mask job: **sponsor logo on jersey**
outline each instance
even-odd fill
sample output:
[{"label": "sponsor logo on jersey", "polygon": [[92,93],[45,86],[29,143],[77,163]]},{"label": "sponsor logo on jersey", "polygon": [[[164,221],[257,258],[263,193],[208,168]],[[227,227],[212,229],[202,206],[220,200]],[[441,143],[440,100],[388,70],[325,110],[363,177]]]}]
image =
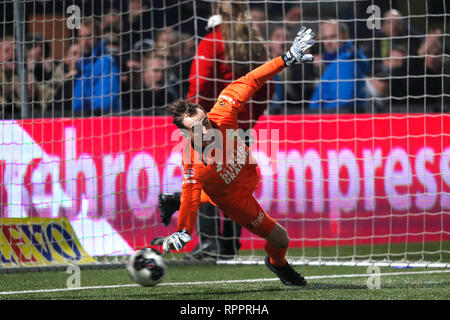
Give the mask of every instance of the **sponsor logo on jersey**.
[{"label": "sponsor logo on jersey", "polygon": [[259,227],[263,220],[265,215],[264,212],[259,212],[258,215],[255,220],[253,220],[250,224],[251,228],[255,229]]},{"label": "sponsor logo on jersey", "polygon": [[223,95],[223,94],[219,96],[219,99],[224,99],[228,101],[233,104],[236,104],[235,100],[234,100],[230,97],[226,95]]},{"label": "sponsor logo on jersey", "polygon": [[189,169],[185,169],[184,174],[184,179],[186,179],[193,178],[195,173],[195,169],[191,168],[187,168]]}]

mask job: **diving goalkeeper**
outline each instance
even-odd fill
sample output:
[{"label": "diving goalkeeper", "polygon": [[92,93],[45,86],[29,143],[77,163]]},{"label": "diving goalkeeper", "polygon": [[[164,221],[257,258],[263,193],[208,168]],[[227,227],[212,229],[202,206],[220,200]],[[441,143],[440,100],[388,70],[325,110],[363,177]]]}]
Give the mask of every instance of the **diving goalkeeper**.
[{"label": "diving goalkeeper", "polygon": [[[168,106],[168,111],[172,115],[174,124],[184,132],[187,143],[183,153],[183,180],[180,206],[177,224],[178,231],[167,237],[158,237],[152,240],[152,245],[162,245],[164,252],[182,249],[186,243],[190,241],[202,197],[208,196],[210,202],[217,206],[228,217],[267,241],[264,248],[268,255],[265,259],[265,264],[286,285],[306,286],[306,280],[291,267],[285,258],[289,243],[288,232],[264,211],[253,195],[259,183],[256,161],[251,155],[248,147],[235,135],[230,135],[230,131],[237,129],[237,116],[253,94],[259,90],[263,84],[286,67],[298,62],[302,63],[314,60],[311,54],[304,54],[313,44],[314,33],[303,26],[294,40],[292,47],[281,56],[274,59],[255,69],[232,83],[221,92],[216,103],[208,114],[201,106],[182,99],[176,101]],[[222,138],[215,135],[211,138],[213,132],[220,133]]]}]

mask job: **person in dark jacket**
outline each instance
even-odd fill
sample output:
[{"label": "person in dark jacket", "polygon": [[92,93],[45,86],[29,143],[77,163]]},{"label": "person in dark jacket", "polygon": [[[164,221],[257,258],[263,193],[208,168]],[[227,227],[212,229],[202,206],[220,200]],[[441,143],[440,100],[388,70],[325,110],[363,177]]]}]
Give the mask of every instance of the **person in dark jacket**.
[{"label": "person in dark jacket", "polygon": [[148,55],[145,59],[144,64],[143,81],[144,87],[142,93],[142,100],[144,112],[145,115],[166,115],[166,106],[178,98],[178,91],[168,82],[169,76],[168,77],[169,72],[168,68],[169,64],[167,58],[158,54],[158,50]]},{"label": "person in dark jacket", "polygon": [[73,90],[75,77],[78,73],[78,62],[81,57],[81,45],[77,42],[73,42],[66,50],[63,58],[61,62],[54,71],[50,80],[45,82],[45,86],[46,88],[45,93],[46,110],[57,116],[65,117],[72,116],[73,102],[72,104],[73,96]]},{"label": "person in dark jacket", "polygon": [[370,68],[370,63],[362,51],[355,49],[353,43],[349,39],[349,32],[346,25],[335,20],[330,20],[323,23],[320,28],[320,37],[323,42],[325,52],[322,57],[323,64],[322,68],[323,72],[320,81],[317,85],[312,95],[310,109],[333,110],[338,110],[341,112],[354,112],[359,110],[364,106],[366,96],[365,81],[365,77],[368,73]]},{"label": "person in dark jacket", "polygon": [[433,30],[425,37],[417,51],[417,56],[411,58],[410,77],[408,77],[408,82],[410,91],[409,104],[416,107],[417,112],[449,112],[448,99],[450,91],[450,67],[449,62],[446,58],[442,42],[443,37],[440,30]]},{"label": "person in dark jacket", "polygon": [[406,53],[408,55],[415,55],[419,45],[419,39],[422,37],[416,37],[420,33],[414,29],[414,25],[410,23],[407,23],[407,18],[403,16],[397,9],[390,9],[384,13],[381,24],[380,29],[375,28],[373,39],[371,39],[372,44],[369,50],[366,50],[365,54],[371,58],[388,58],[394,46],[400,46],[408,49]]}]

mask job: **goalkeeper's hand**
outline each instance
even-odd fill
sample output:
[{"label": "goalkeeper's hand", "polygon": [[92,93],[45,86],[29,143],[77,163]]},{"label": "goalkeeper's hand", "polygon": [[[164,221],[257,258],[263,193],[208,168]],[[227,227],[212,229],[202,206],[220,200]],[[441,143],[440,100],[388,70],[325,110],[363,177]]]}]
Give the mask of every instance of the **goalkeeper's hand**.
[{"label": "goalkeeper's hand", "polygon": [[168,253],[172,250],[180,251],[185,245],[187,243],[192,240],[192,238],[187,232],[183,231],[178,231],[180,232],[176,232],[171,235],[167,237],[158,237],[154,238],[151,242],[152,245],[162,245],[163,247],[163,252]]},{"label": "goalkeeper's hand", "polygon": [[315,35],[311,29],[307,29],[306,27],[302,27],[294,40],[291,48],[286,52],[282,56],[286,66],[289,66],[297,62],[303,63],[304,62],[310,62],[314,60],[313,55],[304,53],[315,43],[313,39]]},{"label": "goalkeeper's hand", "polygon": [[181,196],[181,192],[176,192],[174,193],[163,193],[158,195],[158,201],[160,213],[160,216],[164,225],[169,225],[172,217],[175,212],[179,210],[181,204],[180,200]]}]

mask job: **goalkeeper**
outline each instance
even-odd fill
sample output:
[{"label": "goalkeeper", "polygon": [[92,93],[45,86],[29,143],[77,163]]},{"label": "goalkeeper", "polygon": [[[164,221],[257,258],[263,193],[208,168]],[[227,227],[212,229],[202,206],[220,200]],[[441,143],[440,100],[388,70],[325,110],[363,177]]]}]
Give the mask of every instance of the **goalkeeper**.
[{"label": "goalkeeper", "polygon": [[[267,81],[286,67],[298,62],[313,61],[312,55],[304,53],[313,45],[314,32],[304,27],[298,32],[290,50],[250,72],[232,83],[221,92],[216,103],[209,113],[205,113],[202,107],[187,100],[179,100],[169,105],[168,110],[173,117],[173,123],[186,132],[190,141],[183,155],[183,181],[181,199],[176,232],[167,237],[158,237],[152,240],[152,245],[162,245],[164,252],[179,251],[191,238],[201,200],[203,190],[211,202],[223,211],[224,215],[243,226],[251,232],[267,240],[264,248],[268,255],[265,259],[265,264],[284,284],[301,286],[306,284],[306,280],[290,266],[285,258],[289,242],[287,231],[263,210],[252,194],[260,183],[255,162],[247,146],[234,136],[227,136],[228,130],[237,128],[237,115],[252,96]],[[234,164],[227,161],[212,162],[213,152],[206,152],[213,139],[206,139],[213,129],[219,130],[223,141],[217,144],[222,151],[227,150],[227,145],[232,144],[233,154]]]}]

